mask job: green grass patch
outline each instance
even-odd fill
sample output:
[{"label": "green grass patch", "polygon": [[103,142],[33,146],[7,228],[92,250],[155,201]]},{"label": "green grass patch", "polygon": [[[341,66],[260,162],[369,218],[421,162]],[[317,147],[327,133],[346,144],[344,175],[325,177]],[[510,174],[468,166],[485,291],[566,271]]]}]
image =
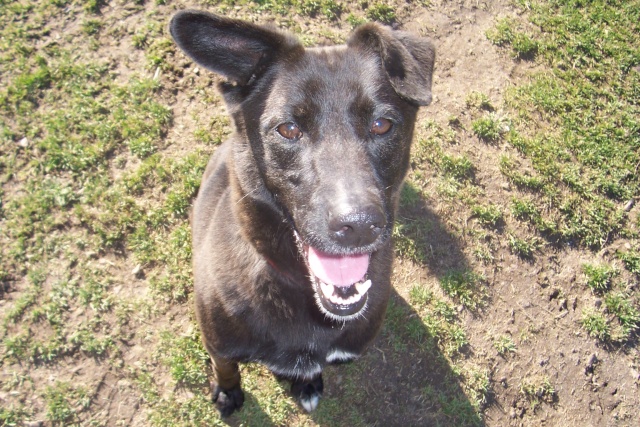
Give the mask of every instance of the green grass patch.
[{"label": "green grass patch", "polygon": [[507,335],[503,335],[496,337],[493,341],[493,348],[497,351],[499,355],[504,357],[511,353],[515,353],[517,348],[517,347],[511,336]]},{"label": "green grass patch", "polygon": [[440,166],[445,176],[449,177],[457,181],[463,182],[467,180],[472,180],[474,175],[475,167],[469,158],[465,155],[459,156],[444,155],[441,160]]},{"label": "green grass patch", "polygon": [[475,91],[471,91],[467,96],[465,100],[466,106],[471,109],[483,110],[491,112],[495,110],[495,108],[492,104],[488,96],[482,93]]},{"label": "green grass patch", "polygon": [[489,113],[477,119],[472,122],[472,130],[477,137],[482,140],[489,143],[495,143],[501,138],[502,134],[506,132],[507,126],[503,121],[503,119],[494,113]]},{"label": "green grass patch", "polygon": [[531,376],[523,379],[520,384],[519,392],[531,405],[534,410],[543,403],[552,404],[557,400],[557,394],[555,389],[550,380],[547,376]]},{"label": "green grass patch", "polygon": [[[557,233],[552,237],[597,249],[616,237],[628,234],[624,203],[640,190],[639,181],[632,178],[640,160],[640,142],[638,105],[640,73],[631,69],[640,65],[638,19],[638,8],[633,3],[615,4],[603,1],[585,2],[528,2],[530,20],[542,31],[530,36],[537,46],[537,56],[551,71],[534,75],[529,83],[510,89],[507,98],[513,127],[507,138],[531,164],[535,173],[523,172],[517,161],[501,167],[502,172],[522,189],[539,195],[535,202],[540,212],[552,222],[557,223]],[[517,41],[518,28],[514,20],[504,19],[487,36],[498,45],[522,46],[521,51],[531,51],[528,40]]]},{"label": "green grass patch", "polygon": [[160,357],[164,364],[169,367],[173,380],[179,385],[183,385],[202,388],[208,386],[208,374],[210,371],[210,359],[208,353],[201,344],[199,333],[194,332],[188,335],[178,336],[171,332],[166,331],[160,334],[161,341],[159,348]]},{"label": "green grass patch", "polygon": [[366,23],[366,19],[363,18],[355,15],[351,12],[347,17],[346,19],[349,24],[352,28],[355,28],[362,24]]},{"label": "green grass patch", "polygon": [[586,263],[582,265],[582,269],[583,273],[586,278],[586,284],[593,292],[600,293],[607,291],[612,287],[613,280],[618,274],[617,269],[609,265],[595,265]]},{"label": "green grass patch", "polygon": [[[476,412],[478,412],[485,408],[488,403],[491,391],[491,372],[487,369],[472,366],[461,370],[460,375],[463,380],[465,394],[469,397],[469,402],[474,408]],[[464,425],[470,425],[477,424],[473,417],[467,417],[466,417],[471,423]]]},{"label": "green grass patch", "polygon": [[32,287],[25,292],[21,295],[14,302],[12,307],[8,311],[5,317],[5,322],[10,322],[15,323],[20,320],[28,308],[32,306],[36,303],[39,292],[38,288]]},{"label": "green grass patch", "polygon": [[9,427],[13,427],[22,425],[22,420],[27,419],[30,414],[28,410],[23,406],[17,407],[13,407],[0,408],[0,425]]},{"label": "green grass patch", "polygon": [[611,338],[611,327],[606,317],[600,312],[593,309],[585,309],[582,313],[581,323],[583,327],[591,337],[595,338],[601,341],[608,342]]},{"label": "green grass patch", "polygon": [[501,210],[498,206],[491,204],[487,205],[476,205],[471,208],[472,214],[483,227],[491,228],[495,228],[499,226],[504,223],[504,218],[503,214]]},{"label": "green grass patch", "polygon": [[451,270],[444,275],[440,280],[440,284],[444,292],[469,309],[474,310],[483,304],[485,290],[483,289],[485,282],[485,278],[470,270]]},{"label": "green grass patch", "polygon": [[532,260],[535,254],[542,246],[540,239],[536,237],[524,238],[520,238],[512,234],[509,234],[508,239],[508,243],[510,251],[515,255],[527,260]]},{"label": "green grass patch", "polygon": [[437,345],[445,355],[452,357],[459,355],[461,351],[468,343],[468,339],[464,330],[458,319],[458,313],[452,304],[436,297],[433,292],[421,285],[414,285],[410,290],[410,302],[416,309],[420,318],[411,318],[405,327],[408,336],[415,341],[421,343],[427,348]]},{"label": "green grass patch", "polygon": [[630,272],[635,274],[636,276],[640,276],[640,252],[636,250],[630,250],[623,252],[619,252],[616,254],[618,258],[622,260],[625,268]]},{"label": "green grass patch", "polygon": [[71,384],[63,382],[57,382],[52,386],[47,386],[44,393],[44,397],[46,404],[46,419],[56,425],[77,426],[81,425],[79,417],[79,413],[88,408],[91,403],[91,398],[85,389],[78,387],[73,387]]},{"label": "green grass patch", "polygon": [[640,312],[638,308],[638,302],[635,295],[626,291],[619,290],[609,292],[604,295],[604,308],[588,308],[582,311],[581,323],[586,332],[593,338],[595,338],[604,344],[617,346],[625,344],[635,337],[640,326]]},{"label": "green grass patch", "polygon": [[427,254],[425,248],[425,240],[433,226],[427,219],[419,219],[399,218],[394,227],[393,234],[395,253],[399,256],[420,264],[424,264],[427,259]]},{"label": "green grass patch", "polygon": [[148,418],[150,425],[156,427],[170,427],[178,425],[194,427],[203,425],[215,427],[221,427],[229,425],[220,419],[219,415],[209,396],[202,394],[197,394],[187,399],[179,399],[175,396],[159,399],[154,402],[153,408],[150,412]]},{"label": "green grass patch", "polygon": [[94,35],[98,33],[102,28],[103,27],[103,23],[99,20],[95,19],[91,19],[84,21],[82,24],[82,28],[83,32],[87,35]]},{"label": "green grass patch", "polygon": [[366,7],[366,16],[371,20],[380,22],[384,24],[390,25],[394,23],[396,19],[396,15],[394,9],[390,6],[384,3],[375,3]]},{"label": "green grass patch", "polygon": [[313,17],[321,15],[330,20],[337,20],[343,11],[344,5],[333,0],[305,0],[299,4],[299,10],[301,14]]},{"label": "green grass patch", "polygon": [[538,52],[539,48],[539,42],[532,38],[532,36],[520,30],[516,21],[509,18],[503,18],[496,23],[495,27],[487,31],[486,35],[489,40],[496,45],[504,47],[511,46],[512,56],[519,59],[533,59]]},{"label": "green grass patch", "polygon": [[630,338],[631,334],[636,332],[640,326],[640,312],[638,308],[637,301],[630,294],[623,292],[618,292],[614,293],[610,293],[605,296],[605,305],[610,313],[617,318],[621,328],[621,333],[619,337],[619,341],[625,341]]},{"label": "green grass patch", "polygon": [[87,324],[82,325],[75,330],[69,337],[69,342],[74,345],[83,352],[92,357],[98,357],[105,356],[107,352],[115,346],[114,340],[109,336],[100,336],[104,334],[98,334],[100,326],[100,322],[87,322]]},{"label": "green grass patch", "polygon": [[499,166],[501,171],[512,183],[516,185],[519,189],[535,193],[538,192],[544,192],[546,195],[546,182],[539,174],[528,171],[520,171],[521,165],[512,158],[505,156],[501,157]]}]

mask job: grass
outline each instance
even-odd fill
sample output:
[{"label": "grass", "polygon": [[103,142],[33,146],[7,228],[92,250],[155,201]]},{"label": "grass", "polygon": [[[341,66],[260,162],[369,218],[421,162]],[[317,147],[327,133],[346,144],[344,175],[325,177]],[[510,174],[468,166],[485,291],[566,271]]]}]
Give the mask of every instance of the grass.
[{"label": "grass", "polygon": [[208,386],[208,381],[207,376],[210,370],[209,365],[209,355],[203,347],[198,333],[193,333],[186,336],[176,337],[170,331],[166,331],[160,334],[161,339],[159,349],[160,359],[169,367],[172,378],[179,385],[184,385],[202,388]]},{"label": "grass", "polygon": [[618,258],[622,260],[626,269],[637,276],[640,276],[640,253],[636,250],[628,250],[630,251],[621,252],[617,254]]},{"label": "grass", "polygon": [[443,155],[440,166],[444,175],[453,179],[453,180],[460,181],[473,180],[474,166],[470,159],[466,155],[459,156]]},{"label": "grass", "polygon": [[520,393],[527,400],[528,400],[533,409],[534,409],[543,403],[553,404],[557,397],[556,391],[549,378],[545,376],[530,376],[532,377],[527,377],[522,380],[520,386]]},{"label": "grass", "polygon": [[[539,183],[532,186],[518,180],[518,168],[504,168],[503,172],[524,190],[541,194],[535,205],[545,206],[551,221],[556,222],[558,234],[563,240],[589,247],[601,247],[614,238],[626,234],[627,221],[621,203],[639,192],[638,181],[630,178],[638,163],[637,148],[640,143],[638,132],[637,89],[640,77],[629,65],[639,60],[632,40],[638,41],[637,23],[638,9],[631,3],[614,5],[599,1],[588,4],[550,1],[531,3],[531,21],[540,28],[537,57],[552,70],[534,75],[530,83],[512,89],[506,100],[515,113],[513,120],[514,128],[507,139],[531,162]],[[513,43],[518,30],[512,21],[501,20],[489,35],[489,39],[500,45]],[[540,120],[549,124],[542,134],[534,131],[530,124]],[[608,22],[616,22],[616,31],[610,31]]]},{"label": "grass", "polygon": [[487,95],[476,91],[471,91],[467,96],[465,102],[467,107],[472,109],[483,110],[490,112],[494,111],[495,108]]},{"label": "grass", "polygon": [[605,298],[605,306],[612,315],[616,317],[622,330],[619,339],[622,341],[626,341],[632,333],[638,330],[640,326],[640,312],[632,297],[628,293],[622,292],[610,293]]},{"label": "grass", "polygon": [[448,272],[441,278],[440,283],[443,290],[446,294],[453,298],[467,308],[474,310],[483,304],[484,292],[483,287],[485,283],[485,279],[475,272],[468,270],[459,270],[455,269]]},{"label": "grass", "polygon": [[495,338],[493,342],[493,345],[499,355],[504,357],[511,353],[515,353],[517,348],[516,345],[511,337],[507,335],[502,335]]},{"label": "grass", "polygon": [[613,279],[617,274],[617,270],[613,267],[608,265],[601,265],[583,264],[582,269],[586,279],[586,284],[593,292],[603,292],[608,290],[611,288]]},{"label": "grass", "polygon": [[[458,425],[482,425],[481,413],[484,408],[491,390],[490,372],[469,363],[465,356],[465,349],[469,343],[456,308],[445,298],[440,297],[423,284],[414,284],[409,291],[408,305],[395,298],[391,300],[387,314],[387,319],[382,334],[383,342],[389,341],[389,346],[384,346],[386,363],[392,363],[400,367],[408,367],[407,355],[418,355],[423,360],[431,360],[429,370],[446,379],[439,384],[418,375],[412,377],[413,386],[422,388],[421,396],[431,408],[439,408],[431,413],[441,413],[446,417],[444,421],[435,418],[434,423],[443,422]],[[366,366],[357,364],[365,376],[371,374]]]},{"label": "grass", "polygon": [[390,6],[384,3],[374,3],[373,5],[369,5],[366,9],[366,16],[370,19],[374,21],[378,21],[384,24],[390,25],[394,23],[396,17],[394,9]]},{"label": "grass", "polygon": [[[16,57],[2,72],[4,78],[11,74],[0,92],[0,109],[3,118],[0,135],[0,183],[16,182],[16,190],[2,196],[3,243],[2,270],[13,274],[3,276],[3,280],[25,277],[29,285],[4,318],[2,361],[5,365],[20,361],[26,369],[41,364],[55,364],[66,356],[85,357],[121,364],[117,337],[127,336],[135,318],[146,317],[143,310],[134,315],[131,307],[137,302],[116,297],[113,290],[123,284],[110,279],[110,263],[100,264],[104,255],[129,251],[147,265],[162,262],[165,267],[151,274],[162,284],[158,293],[185,299],[189,284],[190,237],[186,227],[186,216],[190,200],[198,187],[206,156],[197,151],[182,158],[159,156],[172,119],[171,110],[159,101],[160,85],[156,80],[135,75],[126,82],[117,82],[104,61],[79,58],[62,43],[51,45],[34,56],[22,34],[36,40],[48,36],[35,26],[26,26],[27,33],[21,32],[13,21],[21,5],[13,3],[14,11],[2,5],[3,37],[18,42],[13,46],[4,43],[1,54]],[[46,418],[56,425],[83,424],[87,417],[82,413],[94,404],[85,391],[61,382],[43,391],[42,396],[47,405]],[[82,34],[90,38],[105,30],[105,22],[97,15],[83,19]],[[55,5],[44,2],[32,11],[35,23],[45,14],[55,17],[65,13]],[[140,165],[115,180],[109,170],[126,168],[130,164]],[[155,194],[153,203],[143,206],[137,198],[151,191]],[[99,10],[99,3],[87,4],[86,10],[93,14]],[[16,137],[27,141],[19,151],[14,148]]]},{"label": "grass", "polygon": [[[581,321],[582,326],[590,336],[605,344],[615,346],[627,343],[634,338],[640,324],[640,312],[638,308],[638,302],[637,293],[634,289],[633,281],[627,282],[621,279],[621,271],[613,265],[605,264],[591,264],[587,263],[582,265],[582,269],[586,286],[596,295],[603,297],[605,307],[589,307],[583,310]],[[623,261],[629,257],[622,256]],[[629,272],[634,273],[632,266]],[[625,262],[625,266],[629,267],[629,264]],[[598,304],[603,304],[601,299]]]},{"label": "grass", "polygon": [[462,350],[468,343],[468,339],[458,319],[458,312],[452,304],[436,296],[422,285],[415,285],[410,288],[409,297],[413,307],[415,307],[420,318],[418,323],[414,317],[406,326],[406,331],[411,338],[421,343],[431,343],[428,345],[437,345],[446,356],[459,356]]},{"label": "grass", "polygon": [[524,259],[529,260],[533,259],[535,254],[541,247],[540,239],[536,237],[526,238],[520,238],[514,235],[510,234],[508,237],[508,245],[511,252],[519,257]]},{"label": "grass", "polygon": [[330,20],[334,20],[338,19],[343,10],[343,5],[332,0],[319,1],[313,0],[308,0],[301,3],[300,8],[301,13],[313,17],[320,14]]},{"label": "grass", "polygon": [[610,341],[611,337],[611,327],[606,317],[601,312],[591,309],[583,311],[581,322],[583,327],[590,336],[604,342]]},{"label": "grass", "polygon": [[13,407],[9,408],[0,408],[0,423],[5,426],[12,427],[20,425],[22,419],[26,419],[29,415],[29,411],[22,407],[16,408]]},{"label": "grass", "polygon": [[46,419],[56,425],[78,426],[81,425],[78,413],[90,407],[91,400],[86,391],[81,388],[75,388],[69,384],[64,382],[57,382],[52,386],[47,386],[43,396],[46,403]]},{"label": "grass", "polygon": [[499,227],[504,221],[504,217],[502,211],[498,206],[491,204],[485,206],[481,205],[476,205],[471,208],[471,212],[484,227],[493,228]]},{"label": "grass", "polygon": [[627,343],[633,338],[640,326],[640,314],[635,297],[631,293],[621,291],[607,293],[604,297],[604,309],[594,308],[587,308],[583,310],[581,321],[582,326],[589,336],[607,345],[616,346]]},{"label": "grass", "polygon": [[400,219],[394,227],[393,237],[395,242],[395,251],[398,256],[411,260],[419,264],[426,262],[427,254],[423,243],[425,239],[432,227],[429,221],[421,219]]},{"label": "grass", "polygon": [[538,52],[539,48],[539,43],[528,34],[518,28],[519,26],[515,20],[508,18],[503,18],[496,23],[495,27],[486,32],[486,36],[491,42],[498,46],[507,47],[511,47],[512,56],[518,59],[533,59]]},{"label": "grass", "polygon": [[472,131],[482,140],[491,143],[497,142],[505,131],[506,125],[502,123],[502,119],[494,113],[489,113],[472,122]]}]

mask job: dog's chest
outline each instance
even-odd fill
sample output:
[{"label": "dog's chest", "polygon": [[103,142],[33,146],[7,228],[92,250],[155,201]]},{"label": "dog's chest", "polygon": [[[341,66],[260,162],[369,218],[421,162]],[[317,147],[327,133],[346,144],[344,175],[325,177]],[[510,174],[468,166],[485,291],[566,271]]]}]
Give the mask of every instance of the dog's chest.
[{"label": "dog's chest", "polygon": [[312,378],[321,373],[324,366],[331,363],[351,361],[358,357],[359,353],[343,349],[336,345],[331,346],[319,345],[319,343],[310,342],[306,346],[298,348],[286,347],[274,352],[268,350],[254,359],[263,364],[276,374],[282,376],[289,378]]}]

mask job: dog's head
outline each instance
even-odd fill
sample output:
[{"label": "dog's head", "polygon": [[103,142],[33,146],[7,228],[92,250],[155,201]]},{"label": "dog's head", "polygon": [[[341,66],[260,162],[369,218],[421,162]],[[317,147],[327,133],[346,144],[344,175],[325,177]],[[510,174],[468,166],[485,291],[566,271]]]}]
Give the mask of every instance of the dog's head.
[{"label": "dog's head", "polygon": [[171,34],[181,48],[199,64],[227,78],[220,86],[235,124],[237,134],[234,152],[234,165],[239,195],[243,204],[252,203],[264,215],[274,215],[290,225],[311,277],[320,308],[330,317],[345,320],[363,313],[370,286],[377,286],[367,276],[374,254],[390,240],[398,196],[409,162],[410,147],[417,108],[431,102],[431,79],[435,53],[430,41],[372,23],[359,27],[344,46],[305,49],[295,38],[273,29],[196,11],[182,11],[174,17],[170,26]]}]

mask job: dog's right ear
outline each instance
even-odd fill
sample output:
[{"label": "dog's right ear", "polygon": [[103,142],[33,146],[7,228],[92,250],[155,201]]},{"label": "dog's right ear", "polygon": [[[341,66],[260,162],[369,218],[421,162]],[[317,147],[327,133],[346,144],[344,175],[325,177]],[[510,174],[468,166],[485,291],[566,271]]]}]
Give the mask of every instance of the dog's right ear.
[{"label": "dog's right ear", "polygon": [[240,85],[245,85],[254,77],[259,75],[273,60],[277,55],[295,48],[303,48],[296,39],[276,30],[251,24],[246,22],[217,16],[206,12],[191,10],[185,10],[175,14],[170,23],[170,33],[180,48],[197,63],[211,71],[215,72]]},{"label": "dog's right ear", "polygon": [[367,23],[357,28],[347,42],[347,46],[361,48],[372,51],[379,55],[390,82],[397,93],[406,100],[420,106],[430,105],[432,99],[431,86],[435,55],[435,49],[430,40],[401,31],[397,31],[376,23]]}]

